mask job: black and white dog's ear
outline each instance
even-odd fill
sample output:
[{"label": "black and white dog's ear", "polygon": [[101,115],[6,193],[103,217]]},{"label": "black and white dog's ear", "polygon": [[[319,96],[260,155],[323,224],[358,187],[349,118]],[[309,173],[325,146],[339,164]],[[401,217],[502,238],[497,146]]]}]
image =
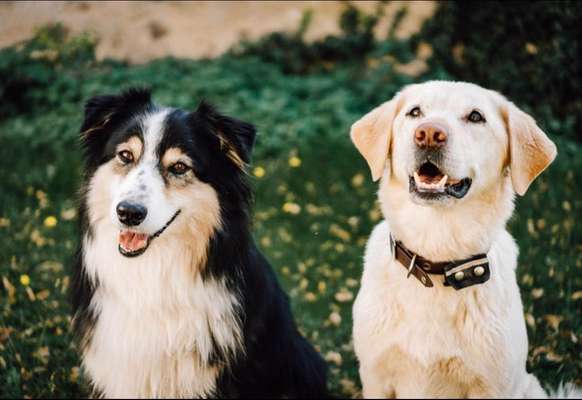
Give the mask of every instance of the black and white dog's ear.
[{"label": "black and white dog's ear", "polygon": [[80,131],[82,137],[85,141],[97,133],[110,127],[115,123],[132,113],[148,107],[151,103],[151,97],[149,89],[137,88],[132,88],[127,90],[120,95],[105,95],[93,97],[86,102],[84,118]]},{"label": "black and white dog's ear", "polygon": [[255,140],[256,134],[256,129],[252,124],[220,114],[213,106],[203,100],[199,105],[195,113],[201,118],[210,124],[212,130],[218,139],[220,148],[230,160],[236,164],[240,169],[251,162],[251,155]]}]

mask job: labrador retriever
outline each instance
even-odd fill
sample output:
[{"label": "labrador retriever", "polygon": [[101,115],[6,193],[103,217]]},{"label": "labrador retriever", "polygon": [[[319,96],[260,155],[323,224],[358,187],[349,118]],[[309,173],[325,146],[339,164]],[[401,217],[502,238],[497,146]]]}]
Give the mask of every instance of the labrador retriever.
[{"label": "labrador retriever", "polygon": [[355,349],[359,362],[364,397],[538,397],[546,395],[537,379],[526,371],[528,342],[521,298],[516,279],[517,245],[505,226],[514,209],[514,193],[524,195],[532,182],[557,156],[556,146],[535,123],[534,119],[498,93],[466,82],[431,81],[406,87],[393,98],[371,111],[351,127],[351,139],[368,164],[375,181],[381,178],[379,197],[384,220],[375,227],[367,243],[361,287],[353,308],[353,332]]}]

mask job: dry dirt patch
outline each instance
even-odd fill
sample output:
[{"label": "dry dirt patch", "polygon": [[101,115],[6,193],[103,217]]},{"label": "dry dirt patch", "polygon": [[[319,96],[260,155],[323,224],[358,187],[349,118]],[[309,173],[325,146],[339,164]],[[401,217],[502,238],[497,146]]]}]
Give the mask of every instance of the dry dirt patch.
[{"label": "dry dirt patch", "polygon": [[[345,5],[338,1],[283,1],[275,2],[253,1],[145,2],[91,1],[73,2],[13,2],[0,2],[0,47],[5,47],[31,37],[38,27],[48,23],[61,22],[74,33],[89,31],[98,36],[97,57],[102,59],[107,57],[126,60],[136,64],[168,55],[187,58],[216,57],[228,49],[242,37],[256,38],[273,31],[292,30],[297,29],[305,9],[313,9],[313,20],[306,37],[311,40],[339,31],[338,18]],[[377,35],[385,35],[396,12],[403,6],[408,7],[408,14],[397,32],[397,36],[405,37],[417,31],[423,22],[433,14],[437,4],[432,1],[406,2],[397,0],[386,6],[386,14],[377,28]],[[377,1],[360,1],[353,4],[368,12],[374,12]]]}]

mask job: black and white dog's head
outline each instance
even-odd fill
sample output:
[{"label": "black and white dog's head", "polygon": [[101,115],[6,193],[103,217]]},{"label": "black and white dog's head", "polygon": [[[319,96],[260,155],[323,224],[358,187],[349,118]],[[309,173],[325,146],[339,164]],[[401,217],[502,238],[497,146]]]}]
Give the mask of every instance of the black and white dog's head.
[{"label": "black and white dog's head", "polygon": [[99,96],[87,101],[81,134],[86,154],[87,169],[85,201],[89,230],[100,229],[99,234],[115,235],[119,252],[126,257],[138,257],[155,244],[157,237],[165,237],[180,241],[180,235],[200,235],[210,237],[213,231],[221,226],[225,214],[237,209],[245,210],[251,193],[244,181],[244,169],[249,160],[256,132],[251,124],[221,115],[203,101],[194,112],[156,106],[151,102],[149,90],[131,89],[118,96]]}]

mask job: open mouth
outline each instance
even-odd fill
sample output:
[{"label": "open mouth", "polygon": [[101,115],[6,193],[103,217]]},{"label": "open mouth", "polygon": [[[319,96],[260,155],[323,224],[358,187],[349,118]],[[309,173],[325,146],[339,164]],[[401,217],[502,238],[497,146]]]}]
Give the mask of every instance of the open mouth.
[{"label": "open mouth", "polygon": [[121,254],[126,257],[135,257],[144,253],[149,246],[152,240],[161,235],[176,218],[182,210],[178,210],[166,224],[159,230],[152,235],[134,231],[127,229],[123,229],[119,232],[118,239],[118,249]]},{"label": "open mouth", "polygon": [[435,199],[444,196],[450,196],[459,199],[464,197],[470,189],[472,183],[472,179],[467,177],[462,179],[454,179],[445,174],[434,164],[428,161],[421,165],[419,169],[409,178],[409,191],[417,194],[424,198],[431,199]]}]

